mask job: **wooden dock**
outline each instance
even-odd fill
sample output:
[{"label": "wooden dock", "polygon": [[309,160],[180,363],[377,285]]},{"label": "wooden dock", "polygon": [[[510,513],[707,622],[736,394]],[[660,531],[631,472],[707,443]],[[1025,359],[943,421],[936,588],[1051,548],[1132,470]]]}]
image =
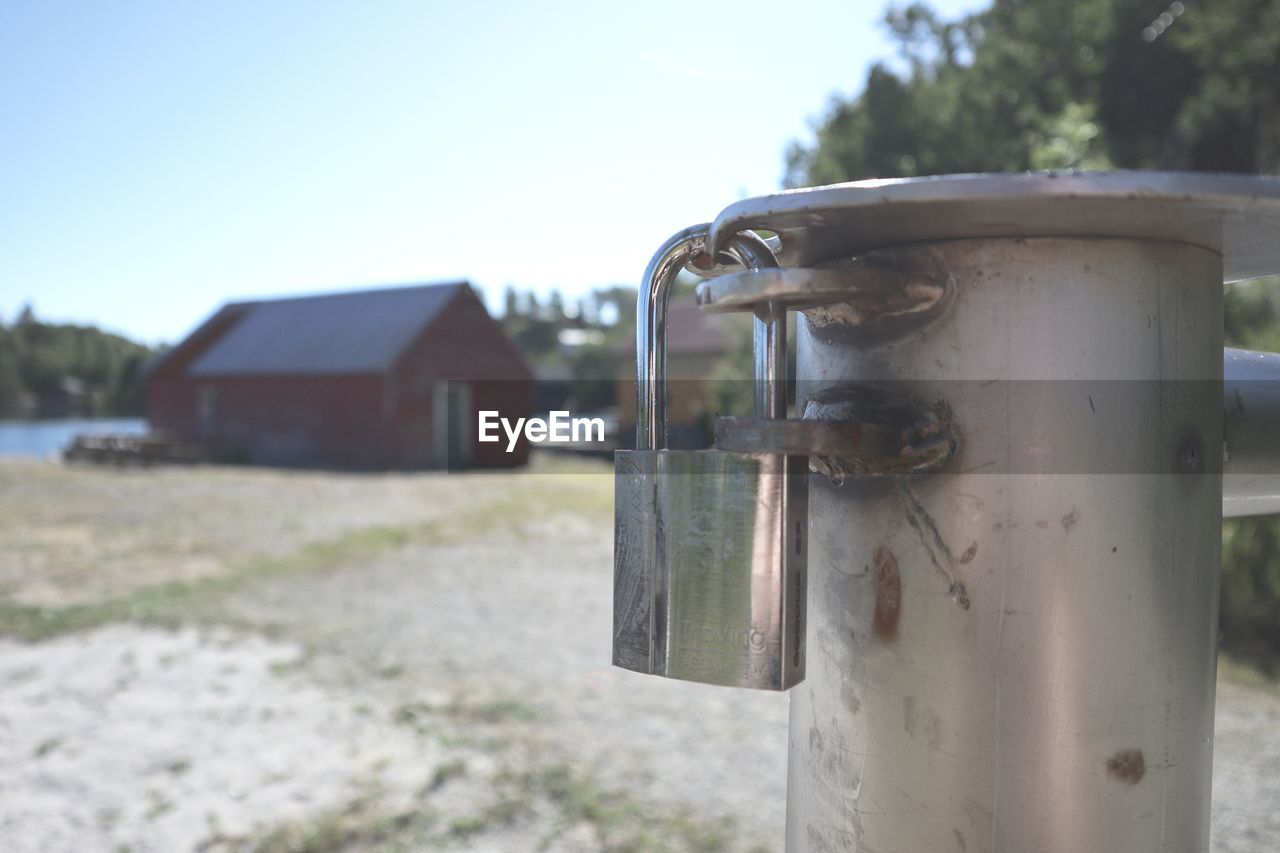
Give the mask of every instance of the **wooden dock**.
[{"label": "wooden dock", "polygon": [[63,461],[126,466],[147,466],[159,464],[190,464],[211,461],[212,456],[208,447],[198,443],[180,441],[156,435],[100,435],[77,435],[62,454]]}]

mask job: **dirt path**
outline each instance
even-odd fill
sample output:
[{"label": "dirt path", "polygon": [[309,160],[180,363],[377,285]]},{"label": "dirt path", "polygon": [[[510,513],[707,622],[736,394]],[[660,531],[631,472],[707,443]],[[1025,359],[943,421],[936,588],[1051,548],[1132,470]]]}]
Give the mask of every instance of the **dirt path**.
[{"label": "dirt path", "polygon": [[1214,853],[1274,853],[1280,849],[1280,695],[1243,686],[1219,682],[1215,727],[1212,835]]},{"label": "dirt path", "polygon": [[[781,850],[785,805],[786,697],[644,678],[610,668],[611,482],[606,470],[481,478],[366,477],[250,471],[101,472],[0,465],[0,632],[18,637],[0,640],[0,837],[5,851],[141,851],[534,850],[720,851]],[[1222,853],[1269,853],[1280,847],[1280,701],[1265,691],[1227,683],[1219,690],[1213,849]],[[171,565],[180,552],[201,557],[199,573]],[[42,531],[28,539],[16,517]],[[142,580],[128,571],[132,546]]]},{"label": "dirt path", "polygon": [[535,712],[539,724],[528,733],[608,788],[621,787],[640,800],[666,807],[686,806],[699,816],[734,818],[740,840],[780,850],[785,806],[787,699],[782,695],[732,690],[647,678],[610,667],[611,531],[563,517],[516,536],[441,548],[407,548],[361,571],[307,579],[305,602],[295,577],[264,584],[232,602],[236,617],[281,628],[289,636],[307,636],[319,650],[314,668],[336,682],[356,678],[364,668],[391,665],[403,668],[403,677],[387,689],[404,691],[397,701],[411,701],[417,684],[445,684],[462,695],[516,697]]}]

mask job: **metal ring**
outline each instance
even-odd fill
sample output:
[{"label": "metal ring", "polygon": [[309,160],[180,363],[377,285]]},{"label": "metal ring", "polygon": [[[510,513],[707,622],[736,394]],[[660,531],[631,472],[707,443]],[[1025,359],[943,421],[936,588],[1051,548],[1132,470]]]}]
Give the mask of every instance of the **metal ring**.
[{"label": "metal ring", "polygon": [[[756,417],[768,419],[785,419],[787,402],[785,388],[788,353],[787,341],[786,308],[781,303],[766,302],[755,306],[753,326],[753,372],[755,381],[754,404]],[[736,235],[726,242],[725,253],[738,260],[750,275],[777,266],[777,260],[767,242],[749,230]]]},{"label": "metal ring", "polygon": [[704,311],[717,312],[755,311],[760,304],[775,303],[798,309],[847,300],[866,290],[865,284],[844,271],[806,268],[777,268],[748,272],[739,272],[699,283],[696,290],[697,303]]},{"label": "metal ring", "polygon": [[[687,267],[686,271],[702,279],[710,279],[741,272],[741,262],[735,258],[724,259],[725,249],[721,249],[715,261],[711,260],[709,256],[692,263]],[[777,236],[761,237],[754,231],[740,232],[754,235],[762,241],[776,260],[782,250],[781,238]]]}]

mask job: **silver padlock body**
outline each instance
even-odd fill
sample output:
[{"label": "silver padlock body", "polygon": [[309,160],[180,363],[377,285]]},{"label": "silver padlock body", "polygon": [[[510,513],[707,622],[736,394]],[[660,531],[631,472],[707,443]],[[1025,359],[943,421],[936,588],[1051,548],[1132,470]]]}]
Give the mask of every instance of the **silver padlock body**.
[{"label": "silver padlock body", "polygon": [[695,451],[618,451],[615,456],[616,492],[613,664],[633,671],[711,684],[783,691],[803,680],[806,595],[808,467],[806,458],[709,450]]}]

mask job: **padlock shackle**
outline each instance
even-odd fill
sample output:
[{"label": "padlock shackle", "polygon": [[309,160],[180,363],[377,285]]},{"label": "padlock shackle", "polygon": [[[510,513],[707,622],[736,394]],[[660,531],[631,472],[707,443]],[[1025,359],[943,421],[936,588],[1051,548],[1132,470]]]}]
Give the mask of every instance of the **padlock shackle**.
[{"label": "padlock shackle", "polygon": [[[707,251],[710,223],[705,223],[683,229],[670,237],[657,251],[648,264],[638,292],[636,316],[637,383],[636,450],[666,449],[667,441],[667,347],[666,328],[667,308],[672,287],[682,269]],[[755,324],[756,413],[762,417],[785,417],[785,394],[782,390],[786,375],[786,334],[785,307],[772,305],[757,313]],[[743,231],[726,241],[722,252],[747,269],[754,270],[778,266],[776,258],[766,241],[751,231]],[[780,399],[782,415],[777,414]]]}]

